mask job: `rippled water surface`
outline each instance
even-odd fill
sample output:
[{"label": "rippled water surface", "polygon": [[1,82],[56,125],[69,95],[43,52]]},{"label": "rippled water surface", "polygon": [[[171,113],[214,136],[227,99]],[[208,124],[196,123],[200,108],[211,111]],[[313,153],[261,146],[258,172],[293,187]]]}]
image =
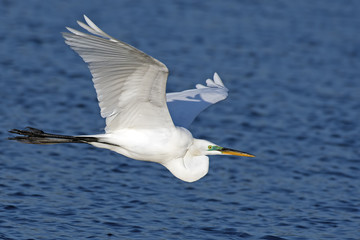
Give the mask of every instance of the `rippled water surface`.
[{"label": "rippled water surface", "polygon": [[[360,32],[360,1],[285,1],[96,1],[11,1],[1,0],[0,9],[0,239],[292,239],[360,239],[360,126]],[[79,144],[43,146],[27,145],[8,141],[8,129],[30,126],[61,134],[90,134],[103,132],[104,122],[100,116],[95,93],[87,67],[77,55],[65,45],[60,34],[66,26],[74,27],[84,13],[108,33],[143,50],[166,64],[171,71],[167,91],[178,91],[191,88],[217,71],[231,92],[228,99],[209,108],[198,117],[190,129],[195,137],[207,139],[220,145],[236,148],[255,154],[255,159],[224,156],[211,157],[209,175],[197,182],[189,184],[176,179],[162,166],[152,163],[135,161],[109,151]]]}]

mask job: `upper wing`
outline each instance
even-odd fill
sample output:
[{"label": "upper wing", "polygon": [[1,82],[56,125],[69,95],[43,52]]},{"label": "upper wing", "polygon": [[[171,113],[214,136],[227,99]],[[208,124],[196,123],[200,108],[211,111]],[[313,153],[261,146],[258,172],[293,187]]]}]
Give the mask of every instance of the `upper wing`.
[{"label": "upper wing", "polygon": [[165,93],[168,74],[168,69],[164,64],[139,50],[106,34],[84,15],[87,25],[78,21],[77,23],[91,34],[84,33],[71,28],[67,28],[71,33],[63,33],[66,43],[82,57],[85,62],[89,65],[101,110],[101,116],[106,118],[106,132],[112,132],[118,129],[127,127],[142,128],[171,127],[174,126],[167,107]]},{"label": "upper wing", "polygon": [[217,73],[214,73],[214,80],[208,79],[206,81],[207,86],[199,84],[196,85],[196,89],[186,90],[181,92],[171,93],[166,94],[168,108],[170,112],[173,121],[176,126],[188,127],[193,121],[199,113],[211,105],[216,103],[227,98],[228,94],[228,89],[224,85]]}]

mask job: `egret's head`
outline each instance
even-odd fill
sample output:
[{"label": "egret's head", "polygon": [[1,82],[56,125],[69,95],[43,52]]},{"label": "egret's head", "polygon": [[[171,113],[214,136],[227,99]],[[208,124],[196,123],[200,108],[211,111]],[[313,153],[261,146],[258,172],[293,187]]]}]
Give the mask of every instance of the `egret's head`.
[{"label": "egret's head", "polygon": [[208,150],[206,150],[210,153],[208,155],[224,154],[240,156],[249,157],[255,157],[254,155],[244,152],[228,148],[222,147],[215,145],[208,145]]},{"label": "egret's head", "polygon": [[192,154],[197,156],[202,155],[221,155],[223,154],[240,156],[249,157],[255,157],[254,155],[244,152],[228,148],[218,146],[213,143],[206,140],[198,139],[194,139],[194,141],[193,145],[191,149]]}]

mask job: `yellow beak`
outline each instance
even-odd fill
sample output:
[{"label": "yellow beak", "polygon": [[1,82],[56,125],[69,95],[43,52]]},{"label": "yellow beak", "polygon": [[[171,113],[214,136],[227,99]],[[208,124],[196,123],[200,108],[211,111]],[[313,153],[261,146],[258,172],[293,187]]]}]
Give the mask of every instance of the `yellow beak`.
[{"label": "yellow beak", "polygon": [[251,157],[255,157],[254,155],[244,152],[243,152],[236,150],[228,148],[224,148],[220,150],[223,154],[234,155],[238,156]]}]

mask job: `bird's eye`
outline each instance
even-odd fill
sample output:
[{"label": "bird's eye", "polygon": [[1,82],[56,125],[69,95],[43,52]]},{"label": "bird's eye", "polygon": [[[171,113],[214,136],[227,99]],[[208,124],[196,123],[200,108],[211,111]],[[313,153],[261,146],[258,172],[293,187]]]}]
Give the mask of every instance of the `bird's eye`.
[{"label": "bird's eye", "polygon": [[213,148],[212,147],[210,144],[208,147],[209,150]]}]

